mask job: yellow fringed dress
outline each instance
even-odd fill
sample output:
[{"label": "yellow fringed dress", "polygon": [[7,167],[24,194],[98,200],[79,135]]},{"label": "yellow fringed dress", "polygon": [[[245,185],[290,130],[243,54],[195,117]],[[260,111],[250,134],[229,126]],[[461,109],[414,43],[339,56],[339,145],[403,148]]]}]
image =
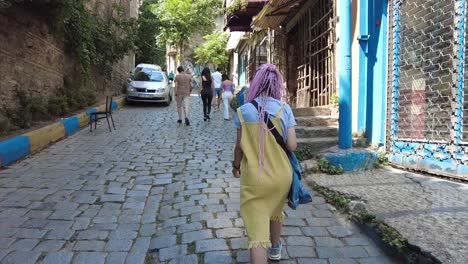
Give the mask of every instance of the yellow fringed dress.
[{"label": "yellow fringed dress", "polygon": [[[272,133],[266,130],[264,134],[264,161],[260,175],[259,170],[259,138],[260,126],[266,126],[265,122],[253,123],[245,123],[240,107],[238,113],[242,128],[241,146],[243,157],[241,164],[241,177],[240,210],[248,236],[249,242],[248,247],[253,248],[261,246],[265,248],[271,247],[270,236],[270,221],[278,221],[282,222],[284,218],[283,210],[292,181],[292,168],[286,154],[276,141]],[[279,133],[283,134],[282,128],[280,124],[281,115],[283,110],[282,106],[272,121]]]}]

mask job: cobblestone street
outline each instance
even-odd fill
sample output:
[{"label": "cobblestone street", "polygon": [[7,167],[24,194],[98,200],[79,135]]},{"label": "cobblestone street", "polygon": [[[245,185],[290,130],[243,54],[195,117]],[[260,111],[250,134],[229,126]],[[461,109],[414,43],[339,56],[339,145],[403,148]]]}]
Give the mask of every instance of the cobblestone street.
[{"label": "cobblestone street", "polygon": [[[144,105],[127,107],[115,114],[117,131],[110,133],[104,121],[95,132],[84,129],[43,151],[0,171],[0,263],[32,263],[130,263],[134,264],[145,263],[230,263],[249,262],[243,225],[239,212],[239,180],[231,176],[232,152],[235,136],[232,122],[224,122],[221,111],[215,111],[211,122],[203,122],[200,106],[195,96],[192,100],[192,126],[176,124],[177,116],[174,102],[170,107]],[[288,210],[283,234],[284,244],[282,263],[392,263],[371,241],[320,197],[314,197],[313,203],[301,207],[296,211]]]}]

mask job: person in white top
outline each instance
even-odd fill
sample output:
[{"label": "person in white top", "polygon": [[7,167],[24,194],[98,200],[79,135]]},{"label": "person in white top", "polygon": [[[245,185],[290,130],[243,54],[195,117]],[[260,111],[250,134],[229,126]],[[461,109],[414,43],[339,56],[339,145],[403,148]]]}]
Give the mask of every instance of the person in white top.
[{"label": "person in white top", "polygon": [[[216,95],[217,99],[217,108],[219,111],[222,98],[222,91],[221,87],[222,83],[222,74],[220,73],[221,69],[222,68],[217,68],[215,72],[212,75],[212,77],[215,89],[215,93],[213,96],[215,97]],[[215,100],[212,101],[215,102]]]}]

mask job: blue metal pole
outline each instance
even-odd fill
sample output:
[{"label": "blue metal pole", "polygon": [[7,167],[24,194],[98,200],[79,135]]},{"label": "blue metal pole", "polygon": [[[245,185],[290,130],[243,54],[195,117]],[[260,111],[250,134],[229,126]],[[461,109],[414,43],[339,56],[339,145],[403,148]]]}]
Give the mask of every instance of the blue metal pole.
[{"label": "blue metal pole", "polygon": [[351,0],[339,0],[338,8],[339,24],[339,40],[338,44],[339,62],[339,144],[339,148],[344,149],[352,148],[352,100],[351,60],[351,47],[352,15]]}]

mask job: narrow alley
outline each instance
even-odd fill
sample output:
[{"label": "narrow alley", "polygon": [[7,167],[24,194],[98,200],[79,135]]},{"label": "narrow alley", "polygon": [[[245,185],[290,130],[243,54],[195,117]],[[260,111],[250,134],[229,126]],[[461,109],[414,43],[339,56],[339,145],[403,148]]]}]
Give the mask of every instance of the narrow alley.
[{"label": "narrow alley", "polygon": [[[239,213],[239,180],[233,177],[230,172],[235,134],[232,123],[223,120],[221,112],[215,111],[212,122],[203,122],[200,104],[192,97],[192,127],[176,124],[177,116],[174,103],[169,107],[139,105],[126,107],[115,115],[117,130],[110,133],[104,123],[91,133],[84,129],[36,155],[23,160],[0,172],[0,263],[132,263],[240,263],[249,261],[245,233]],[[288,208],[283,237],[284,243],[282,263],[392,263],[371,241],[320,197],[315,196],[312,204],[302,205],[296,212]]]}]

